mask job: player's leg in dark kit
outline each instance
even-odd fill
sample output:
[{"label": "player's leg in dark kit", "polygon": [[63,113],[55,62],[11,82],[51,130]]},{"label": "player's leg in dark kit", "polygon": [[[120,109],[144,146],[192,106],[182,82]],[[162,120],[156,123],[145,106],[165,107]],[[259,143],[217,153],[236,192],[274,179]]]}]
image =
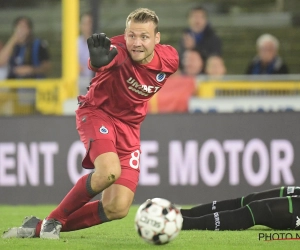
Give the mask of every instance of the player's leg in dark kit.
[{"label": "player's leg in dark kit", "polygon": [[194,229],[203,230],[241,230],[249,228],[256,225],[263,225],[275,229],[285,230],[290,229],[300,229],[300,197],[296,196],[294,197],[288,196],[286,197],[265,199],[251,202],[247,205],[241,208],[233,210],[217,212],[199,217],[183,217],[183,225],[182,230],[190,230]]},{"label": "player's leg in dark kit", "polygon": [[216,212],[238,209],[248,204],[253,201],[265,199],[270,198],[290,196],[296,195],[300,195],[300,187],[289,187],[285,186],[287,187],[282,187],[278,188],[250,194],[249,195],[233,199],[218,201],[214,201],[211,203],[203,204],[193,207],[189,209],[181,209],[182,215],[188,217],[197,217]]}]

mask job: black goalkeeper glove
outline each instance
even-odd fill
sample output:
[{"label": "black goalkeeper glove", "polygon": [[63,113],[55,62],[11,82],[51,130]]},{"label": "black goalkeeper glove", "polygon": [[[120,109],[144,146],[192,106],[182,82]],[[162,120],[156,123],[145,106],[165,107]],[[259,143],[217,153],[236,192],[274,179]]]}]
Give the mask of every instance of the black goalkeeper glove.
[{"label": "black goalkeeper glove", "polygon": [[108,65],[118,53],[117,49],[115,47],[110,50],[110,47],[111,43],[110,39],[106,37],[106,34],[102,33],[98,34],[94,34],[90,37],[87,40],[87,41],[90,57],[91,66],[95,68],[99,68],[103,66]]}]

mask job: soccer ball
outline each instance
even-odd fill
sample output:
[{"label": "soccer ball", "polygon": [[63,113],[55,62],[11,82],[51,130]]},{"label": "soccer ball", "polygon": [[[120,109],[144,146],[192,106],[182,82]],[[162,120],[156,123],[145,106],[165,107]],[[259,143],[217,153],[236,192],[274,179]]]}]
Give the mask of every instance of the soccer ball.
[{"label": "soccer ball", "polygon": [[170,201],[160,198],[156,198],[152,199],[149,199],[140,206],[136,214],[135,219],[135,228],[140,237],[146,241],[146,242],[158,245],[167,243],[171,241],[176,238],[180,231],[182,226],[183,219],[179,209],[173,205]]}]

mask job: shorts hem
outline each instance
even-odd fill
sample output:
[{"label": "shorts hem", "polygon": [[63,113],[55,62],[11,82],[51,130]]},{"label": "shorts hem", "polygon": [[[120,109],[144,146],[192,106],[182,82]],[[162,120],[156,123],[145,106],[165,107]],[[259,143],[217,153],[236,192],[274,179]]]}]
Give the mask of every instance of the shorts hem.
[{"label": "shorts hem", "polygon": [[135,193],[137,186],[138,185],[133,182],[127,179],[125,179],[121,177],[122,178],[117,179],[114,183],[114,184],[118,184],[124,186],[128,188],[134,193]]}]

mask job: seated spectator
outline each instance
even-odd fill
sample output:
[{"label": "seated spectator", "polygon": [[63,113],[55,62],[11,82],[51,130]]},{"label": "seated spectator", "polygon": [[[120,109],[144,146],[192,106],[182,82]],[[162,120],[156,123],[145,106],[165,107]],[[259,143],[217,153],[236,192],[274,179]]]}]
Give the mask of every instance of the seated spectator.
[{"label": "seated spectator", "polygon": [[[9,39],[0,51],[0,67],[8,65],[8,79],[20,79],[41,78],[45,78],[51,67],[50,59],[48,51],[48,45],[46,41],[34,37],[33,30],[33,21],[28,17],[22,16],[15,19],[13,23],[13,33]],[[16,106],[17,113],[23,114],[35,112],[35,89],[27,88],[19,88],[17,91],[18,106]]]},{"label": "seated spectator", "polygon": [[251,62],[246,70],[246,74],[258,75],[265,74],[288,74],[288,69],[286,65],[278,54],[279,46],[279,42],[277,38],[272,35],[268,34],[262,34],[257,40],[256,44],[257,50],[257,54]]},{"label": "seated spectator", "polygon": [[203,73],[204,63],[202,56],[197,49],[189,49],[184,51],[182,58],[182,65],[183,63],[182,73],[189,76],[196,76],[202,73]]},{"label": "seated spectator", "polygon": [[[189,27],[184,30],[181,38],[180,42],[179,55],[181,60],[183,53],[186,49],[197,49],[201,54],[205,62],[210,55],[221,55],[222,49],[221,41],[219,37],[215,33],[211,26],[208,23],[206,10],[202,7],[195,7],[190,10],[188,14],[188,21]],[[181,67],[182,69],[182,62]]]},{"label": "seated spectator", "polygon": [[196,77],[203,72],[203,62],[202,58],[200,54],[197,50],[186,50],[183,55],[183,70],[178,72],[170,77],[165,84],[161,90],[151,99],[150,99],[148,112],[153,113],[168,113],[173,112],[177,113],[182,112],[188,112],[188,102],[190,97],[195,94],[196,90]]},{"label": "seated spectator", "polygon": [[29,78],[44,78],[51,68],[50,63],[47,42],[34,37],[33,32],[33,23],[29,17],[22,16],[16,19],[13,24],[14,29],[12,35],[4,46],[0,52],[0,66],[9,65],[9,69],[8,78],[11,79],[16,78],[20,79]]},{"label": "seated spectator", "polygon": [[207,77],[215,79],[221,79],[226,73],[226,69],[223,58],[219,56],[210,56],[207,60],[205,68],[205,73],[207,76]]}]

